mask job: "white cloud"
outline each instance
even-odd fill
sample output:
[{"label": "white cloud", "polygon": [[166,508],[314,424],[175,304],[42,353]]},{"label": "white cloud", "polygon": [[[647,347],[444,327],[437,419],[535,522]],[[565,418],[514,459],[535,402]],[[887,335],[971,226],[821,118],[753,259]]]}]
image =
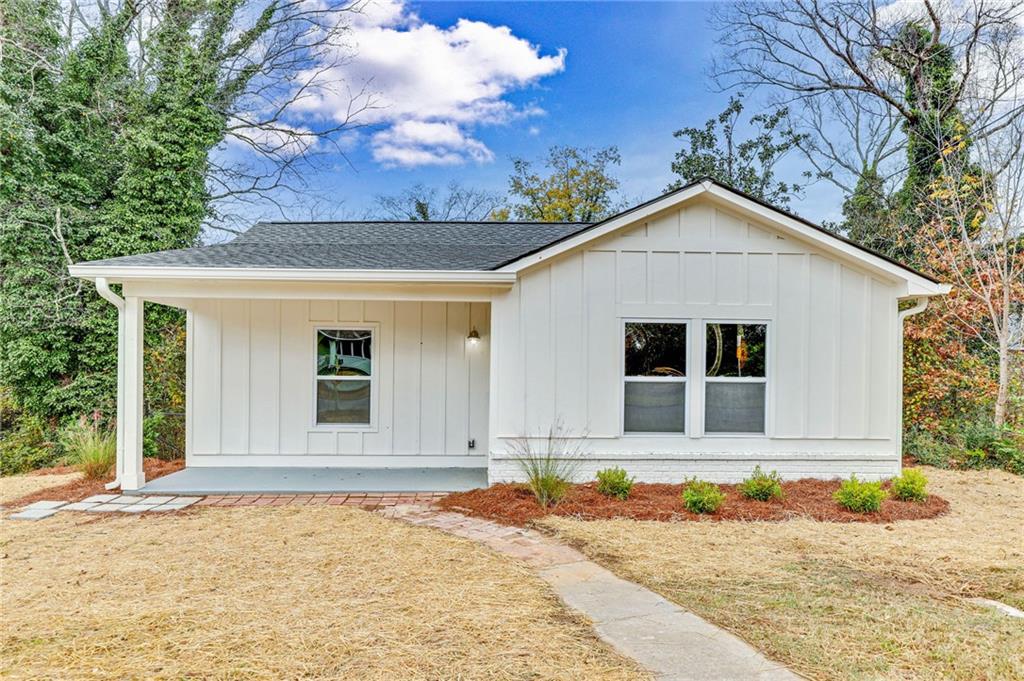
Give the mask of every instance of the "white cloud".
[{"label": "white cloud", "polygon": [[474,127],[507,123],[513,119],[542,114],[538,106],[516,107],[505,96],[564,69],[565,49],[543,55],[540,48],[513,34],[510,28],[462,18],[448,29],[424,22],[400,0],[371,0],[360,15],[354,16],[350,34],[356,55],[348,62],[328,70],[321,78],[326,81],[343,82],[347,87],[328,87],[300,103],[303,110],[341,120],[347,115],[350,91],[358,91],[364,86],[376,95],[376,107],[362,112],[357,120],[384,128],[369,137],[374,159],[386,164],[407,166],[491,161],[494,154],[470,133]]},{"label": "white cloud", "polygon": [[471,159],[479,163],[493,161],[494,155],[483,143],[465,135],[458,125],[452,122],[433,122],[414,120],[403,120],[372,136],[372,149],[374,159],[386,165],[414,166],[425,165],[455,165]]}]

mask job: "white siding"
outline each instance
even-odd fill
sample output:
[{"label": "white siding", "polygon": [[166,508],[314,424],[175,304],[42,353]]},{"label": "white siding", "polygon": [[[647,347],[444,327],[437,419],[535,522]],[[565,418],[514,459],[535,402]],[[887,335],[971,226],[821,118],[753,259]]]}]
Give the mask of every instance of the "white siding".
[{"label": "white siding", "polygon": [[[361,465],[447,465],[481,465],[488,441],[489,305],[485,303],[300,300],[196,300],[190,302],[189,383],[190,465]],[[374,341],[374,425],[367,430],[319,427],[314,424],[314,342],[317,325],[372,324],[377,332]],[[467,347],[466,336],[474,326],[484,339],[477,346]],[[476,439],[476,450],[468,449],[468,440]]]},{"label": "white siding", "polygon": [[[509,439],[543,434],[558,420],[570,435],[589,435],[587,469],[618,463],[645,479],[677,479],[686,472],[728,480],[747,473],[758,461],[791,477],[844,475],[855,472],[876,478],[898,471],[898,417],[892,413],[897,378],[896,284],[839,261],[807,244],[778,236],[766,225],[754,224],[708,201],[700,201],[661,215],[525,271],[512,291],[496,296],[492,312],[501,347],[491,379],[496,403],[490,444],[492,481],[515,477],[515,468],[505,454]],[[690,380],[691,428],[686,436],[622,436],[621,328],[627,318],[690,319],[691,377],[701,369],[703,321],[721,320],[765,320],[769,325],[768,413],[765,436],[727,438],[702,435],[702,381]]]}]

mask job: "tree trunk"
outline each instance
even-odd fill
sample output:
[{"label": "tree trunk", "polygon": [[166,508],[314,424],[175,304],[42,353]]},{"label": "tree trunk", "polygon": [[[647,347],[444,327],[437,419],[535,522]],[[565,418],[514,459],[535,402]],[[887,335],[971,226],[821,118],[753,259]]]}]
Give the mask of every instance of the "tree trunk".
[{"label": "tree trunk", "polygon": [[1010,353],[1008,340],[1008,334],[1002,334],[999,340],[998,359],[998,367],[999,371],[998,388],[995,405],[994,424],[997,428],[1001,428],[1005,425],[1007,405],[1009,394],[1009,355]]}]

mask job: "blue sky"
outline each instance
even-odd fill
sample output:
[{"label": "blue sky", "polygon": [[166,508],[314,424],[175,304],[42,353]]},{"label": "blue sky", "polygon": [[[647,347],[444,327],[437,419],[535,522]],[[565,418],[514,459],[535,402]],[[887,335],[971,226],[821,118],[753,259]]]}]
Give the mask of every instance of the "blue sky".
[{"label": "blue sky", "polygon": [[[314,190],[329,198],[331,217],[364,218],[376,195],[394,193],[416,183],[442,187],[452,180],[471,186],[504,192],[513,156],[538,158],[553,144],[599,147],[617,145],[623,158],[617,171],[625,198],[641,200],[658,195],[672,179],[669,165],[679,144],[671,135],[679,127],[700,124],[723,109],[730,95],[714,91],[705,72],[715,49],[714,35],[707,21],[708,4],[667,2],[408,2],[401,0],[376,0],[380,6],[356,28],[358,52],[354,62],[335,76],[381,88],[382,108],[362,120],[369,125],[346,138],[346,159],[333,158],[309,180]],[[831,187],[818,186],[793,208],[815,221],[835,217],[841,199]],[[338,105],[325,99],[309,115],[324,115]],[[796,157],[781,170],[796,179]],[[757,112],[758,98],[750,97],[747,114]],[[454,55],[460,44],[472,55]]]}]

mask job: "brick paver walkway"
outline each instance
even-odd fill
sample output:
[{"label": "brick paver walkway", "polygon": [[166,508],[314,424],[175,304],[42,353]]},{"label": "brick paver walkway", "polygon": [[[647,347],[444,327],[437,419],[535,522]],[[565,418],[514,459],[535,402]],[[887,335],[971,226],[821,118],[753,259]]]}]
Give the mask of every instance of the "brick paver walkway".
[{"label": "brick paver walkway", "polygon": [[494,550],[521,560],[536,568],[587,560],[583,554],[534,530],[503,525],[489,520],[469,517],[458,513],[442,511],[431,506],[400,504],[377,511],[387,517],[400,519],[413,524],[434,527],[458,536],[474,540],[486,545]]},{"label": "brick paver walkway", "polygon": [[311,505],[356,506],[371,510],[399,505],[429,505],[446,493],[354,493],[347,494],[290,495],[192,496],[134,495],[103,494],[95,495],[79,502],[68,503],[63,501],[38,501],[23,508],[8,517],[17,520],[41,520],[63,511],[75,511],[95,513],[144,513],[180,511],[193,506],[236,507],[259,506],[304,506]]},{"label": "brick paver walkway", "polygon": [[380,507],[392,507],[398,505],[431,505],[435,499],[445,496],[447,493],[352,493],[350,494],[299,494],[235,495],[212,495],[204,498],[196,505],[201,506],[229,506],[233,507],[252,506],[338,505],[375,508]]}]

